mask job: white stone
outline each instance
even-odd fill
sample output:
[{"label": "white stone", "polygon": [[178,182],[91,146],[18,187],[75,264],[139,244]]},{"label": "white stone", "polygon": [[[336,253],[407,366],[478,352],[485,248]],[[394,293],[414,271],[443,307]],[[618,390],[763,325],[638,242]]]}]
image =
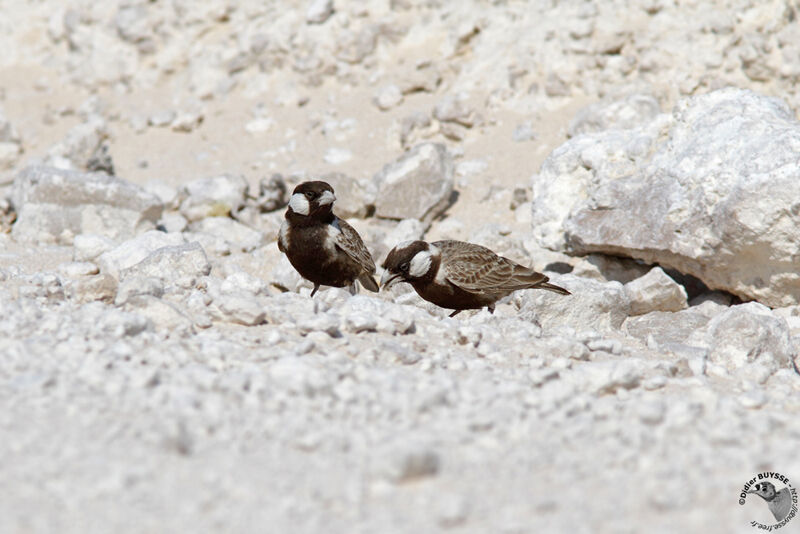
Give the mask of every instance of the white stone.
[{"label": "white stone", "polygon": [[540,289],[523,290],[515,293],[520,303],[520,316],[538,321],[542,328],[546,331],[565,325],[581,330],[591,328],[601,332],[618,330],[630,312],[630,303],[622,285],[617,282],[602,283],[597,281],[579,278],[571,275],[559,275],[551,278],[551,282],[570,291],[572,294],[567,296]]},{"label": "white stone", "polygon": [[85,173],[60,170],[49,167],[34,166],[24,169],[14,180],[13,199],[18,215],[12,231],[15,239],[23,241],[53,241],[71,243],[75,235],[84,233],[102,235],[114,240],[128,239],[137,233],[154,228],[162,213],[162,203],[154,196],[132,183],[101,173]]},{"label": "white stone", "polygon": [[373,99],[374,104],[382,111],[386,111],[402,104],[404,98],[401,89],[396,85],[392,84],[384,87],[377,91]]},{"label": "white stone", "polygon": [[222,175],[211,178],[201,179],[191,182],[182,188],[182,192],[186,197],[181,204],[180,209],[181,213],[188,221],[192,222],[208,217],[226,216],[239,210],[244,204],[248,189],[248,182],[241,176]]},{"label": "white stone", "polygon": [[86,262],[95,260],[99,256],[115,247],[115,242],[107,237],[95,234],[79,234],[75,236],[73,243],[73,260],[76,262]]},{"label": "white stone", "polygon": [[332,148],[327,149],[323,158],[325,162],[334,165],[339,165],[347,162],[351,160],[353,156],[352,152],[348,149],[332,147]]},{"label": "white stone", "polygon": [[780,368],[791,368],[796,349],[791,339],[788,326],[785,320],[772,314],[769,308],[754,302],[732,307],[711,319],[708,325],[707,342],[710,348],[709,360],[726,368],[731,371],[743,368],[748,364],[757,363],[764,365],[772,372]]},{"label": "white stone", "polygon": [[387,165],[372,178],[377,188],[376,203],[376,216],[394,219],[414,218],[429,222],[443,211],[449,204],[454,183],[452,159],[443,145],[429,143],[418,145],[394,162]]},{"label": "white stone", "polygon": [[723,289],[746,299],[755,299],[774,307],[800,302],[800,276],[797,271],[800,218],[800,172],[796,165],[796,147],[800,142],[800,124],[783,102],[740,89],[724,89],[679,102],[671,115],[661,115],[648,125],[630,130],[614,130],[578,136],[555,150],[533,178],[533,233],[541,246],[580,253],[597,252],[630,256],[696,276],[712,289]]},{"label": "white stone", "polygon": [[679,311],[687,307],[687,295],[684,287],[676,282],[659,267],[655,267],[645,275],[625,284],[624,288],[629,298],[631,304],[630,315],[637,315],[645,314],[654,311]]},{"label": "white stone", "polygon": [[322,24],[327,21],[330,16],[334,13],[334,4],[333,0],[310,0],[306,12],[306,21],[310,24]]},{"label": "white stone", "polygon": [[113,249],[102,254],[96,259],[101,271],[118,278],[122,270],[127,269],[144,260],[153,252],[162,247],[177,246],[186,242],[181,234],[169,234],[157,231],[150,231],[142,234],[133,239],[124,242]]},{"label": "white stone", "polygon": [[152,277],[186,288],[191,287],[197,279],[210,273],[211,267],[203,247],[198,242],[191,242],[178,245],[174,245],[157,248],[141,261],[137,263],[119,271],[120,281],[132,276],[139,277]]}]

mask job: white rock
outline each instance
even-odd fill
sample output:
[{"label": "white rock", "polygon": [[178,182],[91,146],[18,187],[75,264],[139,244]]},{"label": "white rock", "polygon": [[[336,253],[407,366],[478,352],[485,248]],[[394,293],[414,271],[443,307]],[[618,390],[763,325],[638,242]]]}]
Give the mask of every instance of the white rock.
[{"label": "white rock", "polygon": [[645,275],[627,283],[624,287],[631,304],[630,315],[637,315],[645,314],[654,311],[679,311],[687,307],[687,295],[684,287],[676,282],[659,267],[655,267]]},{"label": "white rock", "polygon": [[655,97],[645,94],[633,94],[621,99],[609,98],[581,109],[571,122],[568,129],[568,135],[572,137],[586,133],[599,132],[610,129],[629,129],[646,124],[654,119],[660,112],[660,107]]},{"label": "white rock", "polygon": [[170,125],[176,117],[176,113],[171,110],[167,110],[159,112],[153,114],[148,117],[148,121],[149,125],[156,127],[165,127]]},{"label": "white rock", "polygon": [[169,234],[157,231],[149,231],[123,243],[113,249],[102,254],[96,259],[101,271],[118,278],[122,270],[127,269],[141,262],[157,249],[164,247],[182,245],[185,241],[181,234]]},{"label": "white rock", "polygon": [[473,126],[475,122],[475,112],[467,106],[466,102],[467,98],[466,94],[461,93],[457,95],[446,95],[435,107],[433,113],[434,118],[442,122],[453,122],[469,128]]},{"label": "white rock", "polygon": [[[259,182],[259,195],[256,202],[261,211],[269,212],[284,208],[288,202],[287,197],[287,186],[284,177],[280,174],[274,174],[267,178],[262,178]],[[336,205],[338,210],[338,202]]]},{"label": "white rock", "polygon": [[192,231],[206,233],[224,239],[237,249],[244,252],[248,252],[253,250],[264,244],[266,240],[263,234],[236,221],[227,217],[207,217],[192,224]]},{"label": "white rock", "polygon": [[796,348],[792,342],[787,324],[783,318],[775,317],[768,308],[755,302],[732,307],[711,319],[708,325],[707,342],[710,348],[709,360],[726,368],[731,371],[742,368],[749,364],[756,363],[762,364],[772,372],[780,368],[791,368]]},{"label": "white rock", "polygon": [[72,278],[95,275],[99,273],[99,269],[96,264],[89,262],[70,262],[68,263],[63,263],[58,266],[58,271],[65,276]]},{"label": "white rock", "polygon": [[13,142],[0,142],[0,170],[5,170],[13,168],[19,160],[23,152],[22,147],[19,143]]},{"label": "white rock", "polygon": [[382,88],[377,92],[373,98],[373,102],[380,110],[385,111],[402,104],[404,98],[401,89],[396,85],[392,84]]},{"label": "white rock", "polygon": [[152,277],[186,288],[191,287],[197,279],[210,273],[211,267],[203,247],[198,242],[190,242],[177,245],[160,247],[152,252],[140,262],[119,271],[120,281],[132,276],[139,277]]},{"label": "white rock", "polygon": [[575,385],[577,389],[599,395],[612,394],[621,389],[631,389],[637,387],[640,383],[644,372],[643,365],[639,362],[631,360],[619,360],[619,361],[585,362],[565,375],[565,380]]},{"label": "white rock", "polygon": [[560,295],[549,291],[535,289],[520,291],[516,293],[520,303],[520,316],[537,320],[545,331],[564,325],[582,330],[590,328],[603,332],[617,330],[629,314],[630,303],[622,285],[617,282],[602,283],[597,281],[579,278],[571,275],[559,275],[551,278],[551,282],[572,292],[569,296]]},{"label": "white rock", "polygon": [[128,276],[119,284],[114,304],[120,306],[126,303],[133,297],[145,295],[153,296],[159,298],[164,295],[164,281],[156,277],[146,276]]},{"label": "white rock", "polygon": [[615,130],[579,136],[556,149],[533,178],[533,233],[541,246],[581,253],[596,251],[638,258],[696,276],[712,289],[723,289],[746,299],[755,299],[775,307],[800,302],[800,276],[797,272],[797,244],[800,240],[800,209],[795,199],[800,197],[800,172],[796,164],[796,147],[800,142],[800,124],[783,102],[738,89],[724,89],[680,102],[670,116],[662,115],[646,126],[629,130]]},{"label": "white rock", "polygon": [[69,300],[80,304],[97,301],[112,302],[117,294],[118,284],[117,280],[113,276],[102,273],[96,276],[83,277],[67,282],[65,289],[66,295]]},{"label": "white rock", "polygon": [[251,120],[245,124],[245,130],[249,133],[253,134],[262,133],[269,131],[276,123],[274,119],[266,117],[260,117]]},{"label": "white rock", "polygon": [[75,236],[73,243],[73,260],[76,262],[87,262],[95,260],[99,256],[115,247],[115,242],[107,237],[95,234],[79,234]]},{"label": "white rock", "polygon": [[441,457],[435,449],[421,441],[407,440],[401,441],[385,447],[379,454],[377,469],[382,476],[394,483],[401,483],[434,476],[438,473],[441,467]]},{"label": "white rock", "polygon": [[181,132],[188,133],[193,131],[201,124],[204,119],[204,117],[202,113],[191,111],[178,113],[172,121],[170,125],[171,129],[176,132]]},{"label": "white rock", "polygon": [[211,178],[202,179],[191,182],[182,188],[182,192],[186,197],[181,204],[180,209],[182,215],[191,222],[210,217],[227,216],[233,212],[237,212],[244,205],[248,189],[247,181],[241,176],[222,175]]},{"label": "white rock", "polygon": [[18,217],[12,232],[16,240],[25,241],[53,241],[72,243],[75,234],[98,234],[114,240],[127,239],[140,232],[154,228],[162,213],[162,204],[157,198],[134,184],[100,173],[83,173],[36,166],[26,168],[15,177],[13,192],[13,201],[18,213]]},{"label": "white rock", "polygon": [[332,147],[332,148],[327,149],[323,158],[325,162],[333,165],[337,165],[348,162],[352,159],[353,155],[351,151],[347,149],[341,148]]},{"label": "white rock", "polygon": [[327,21],[334,11],[334,4],[333,0],[311,0],[308,4],[306,12],[306,21],[310,24],[322,24]]},{"label": "white rock", "polygon": [[224,294],[214,299],[213,304],[219,312],[221,316],[220,318],[229,322],[250,326],[261,324],[265,322],[266,318],[266,313],[261,299],[255,297],[251,294],[244,292]]},{"label": "white rock", "polygon": [[70,165],[69,169],[88,170],[89,162],[109,136],[107,123],[103,118],[97,115],[93,115],[85,121],[78,124],[69,130],[64,140],[55,145],[47,152],[47,163],[58,161],[68,161]]},{"label": "white rock", "polygon": [[332,186],[337,197],[334,207],[334,211],[337,216],[348,218],[352,217],[365,218],[373,210],[376,193],[375,186],[371,183],[358,180],[347,174],[336,172],[332,172],[314,178],[328,183]]},{"label": "white rock", "polygon": [[445,147],[440,144],[425,143],[417,146],[402,156],[396,161],[385,166],[373,179],[377,187],[376,204],[376,216],[394,219],[414,218],[428,223],[443,211],[449,204],[454,185],[452,160]]}]

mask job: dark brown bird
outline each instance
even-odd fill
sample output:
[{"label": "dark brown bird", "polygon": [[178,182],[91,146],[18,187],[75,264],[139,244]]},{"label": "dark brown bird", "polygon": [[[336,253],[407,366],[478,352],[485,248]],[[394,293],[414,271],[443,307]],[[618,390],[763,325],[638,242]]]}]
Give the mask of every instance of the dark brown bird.
[{"label": "dark brown bird", "polygon": [[452,240],[446,240],[430,243],[423,241],[411,241],[400,244],[390,251],[383,265],[385,270],[380,283],[384,289],[398,282],[409,282],[421,298],[441,307],[455,310],[450,317],[466,309],[479,309],[485,306],[493,313],[497,301],[516,290],[532,288],[545,289],[569,296],[569,291],[548,282],[548,277],[496,254],[483,246]]},{"label": "dark brown bird", "polygon": [[355,292],[355,280],[359,281],[368,290],[377,292],[379,287],[373,277],[376,269],[373,259],[357,232],[348,224],[333,213],[332,208],[336,199],[333,188],[324,181],[310,181],[299,184],[293,191],[279,235],[278,246],[301,276],[314,284],[312,298],[321,285],[337,287],[351,286],[351,291]]}]

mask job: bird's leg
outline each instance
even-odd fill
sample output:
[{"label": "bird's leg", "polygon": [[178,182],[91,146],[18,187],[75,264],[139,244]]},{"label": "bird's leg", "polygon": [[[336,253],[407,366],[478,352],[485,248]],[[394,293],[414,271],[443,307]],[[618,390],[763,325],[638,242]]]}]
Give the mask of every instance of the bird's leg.
[{"label": "bird's leg", "polygon": [[310,295],[310,297],[313,297],[315,293],[316,293],[320,286],[320,284],[316,283],[314,284],[314,288],[312,291]]},{"label": "bird's leg", "polygon": [[462,311],[463,310],[455,310],[451,315],[450,313],[449,317],[453,317]]},{"label": "bird's leg", "polygon": [[349,287],[349,291],[351,295],[356,295],[358,292],[358,288],[357,283],[355,280]]},{"label": "bird's leg", "polygon": [[490,314],[493,314],[495,310],[495,305],[493,304],[491,304],[487,306],[487,308]]}]

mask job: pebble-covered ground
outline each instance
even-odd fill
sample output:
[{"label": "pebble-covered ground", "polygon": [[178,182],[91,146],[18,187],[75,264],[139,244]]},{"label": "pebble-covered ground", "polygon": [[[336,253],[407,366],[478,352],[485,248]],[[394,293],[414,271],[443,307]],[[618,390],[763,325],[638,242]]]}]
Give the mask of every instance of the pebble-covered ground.
[{"label": "pebble-covered ground", "polygon": [[[109,2],[4,0],[0,20],[0,320],[0,533],[399,533],[404,532],[527,533],[752,532],[751,522],[777,524],[764,500],[741,490],[761,472],[800,478],[800,122],[800,8],[792,1],[673,2],[668,0],[532,2],[174,0]],[[379,294],[324,287],[315,296],[276,247],[277,236],[293,186],[307,179],[327,180],[336,190],[335,212],[358,230],[379,266],[395,244],[410,239],[471,241],[544,272],[573,295],[521,290],[498,303],[496,311],[466,311],[452,318],[402,284]],[[790,518],[783,532],[800,532],[800,519]]]}]

